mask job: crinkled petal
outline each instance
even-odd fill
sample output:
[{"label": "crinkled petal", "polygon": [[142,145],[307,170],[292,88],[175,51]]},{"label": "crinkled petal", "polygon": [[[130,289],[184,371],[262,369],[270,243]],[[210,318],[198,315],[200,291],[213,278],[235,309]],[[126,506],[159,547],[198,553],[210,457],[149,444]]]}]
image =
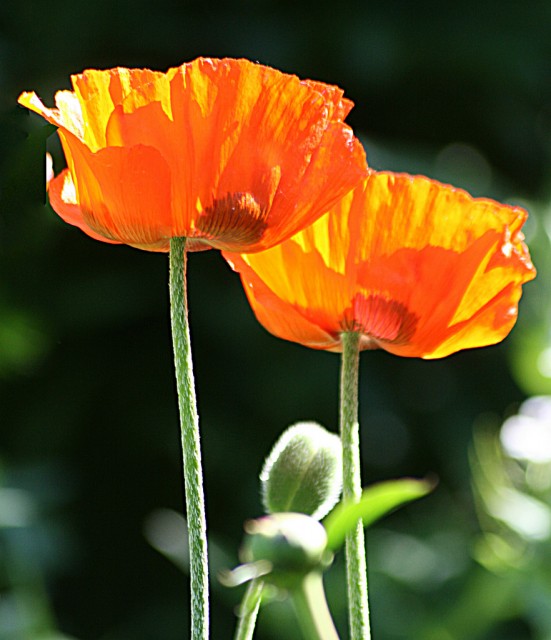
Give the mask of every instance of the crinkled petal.
[{"label": "crinkled petal", "polygon": [[57,126],[86,225],[104,237],[156,251],[168,246],[169,237],[188,237],[191,249],[213,248],[257,252],[279,243],[320,217],[339,197],[352,189],[367,172],[364,150],[343,120],[353,106],[338,87],[301,79],[246,60],[200,58],[163,73],[142,69],[88,70],[71,78],[74,90],[57,92],[55,109],[46,108],[34,93],[22,93],[20,102]]},{"label": "crinkled petal", "polygon": [[116,68],[107,70],[89,70],[71,77],[75,95],[81,105],[83,120],[86,124],[83,141],[94,151],[104,147],[109,144],[106,138],[107,125],[115,108],[120,106],[128,113],[132,113],[149,104],[157,103],[170,115],[169,75],[145,69],[136,69]]},{"label": "crinkled petal", "polygon": [[[251,194],[262,214],[265,230],[255,241],[253,236],[247,244],[246,251],[257,251],[276,244],[320,216],[332,202],[352,188],[366,172],[365,154],[347,126],[330,115],[340,116],[344,111],[334,95],[330,94],[331,103],[321,93],[295,77],[253,63],[225,59],[220,61],[204,60],[182,67],[172,80],[172,106],[177,137],[188,141],[179,158],[187,164],[186,191],[198,194],[199,207],[209,215],[218,202],[247,193]],[[214,247],[237,251],[239,243],[227,237],[218,242],[216,238],[209,238]],[[199,224],[195,234],[200,237],[203,233]]]},{"label": "crinkled petal", "polygon": [[[524,210],[485,199],[474,199],[465,192],[420,176],[373,172],[362,184],[343,198],[323,217],[276,248],[251,255],[224,254],[235,270],[239,272],[256,316],[272,333],[314,348],[340,349],[339,334],[343,331],[359,331],[362,335],[361,348],[381,348],[400,356],[431,358],[443,357],[461,349],[494,344],[506,336],[514,324],[523,284],[536,276],[520,230],[526,217]],[[317,338],[320,330],[329,338],[324,342]]]}]

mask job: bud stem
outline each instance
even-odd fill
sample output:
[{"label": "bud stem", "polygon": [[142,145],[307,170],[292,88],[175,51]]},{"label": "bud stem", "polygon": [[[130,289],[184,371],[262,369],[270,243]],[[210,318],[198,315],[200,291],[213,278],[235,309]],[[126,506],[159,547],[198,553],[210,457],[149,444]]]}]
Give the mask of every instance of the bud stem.
[{"label": "bud stem", "polygon": [[[343,499],[358,502],[362,496],[358,409],[359,359],[359,348],[360,334],[356,332],[344,332],[342,336],[343,350],[341,364],[340,430],[343,452]],[[367,573],[364,532],[362,522],[358,521],[355,530],[347,534],[345,547],[350,635],[350,640],[369,640],[371,636],[369,619]]]},{"label": "bud stem", "polygon": [[185,238],[172,238],[170,245],[170,273],[169,280],[172,333],[175,369],[179,405],[183,460],[183,466],[190,555],[191,609],[191,640],[207,640],[209,631],[208,612],[208,574],[206,525],[199,434],[199,426],[195,392],[188,318],[186,272],[187,258]]},{"label": "bud stem", "polygon": [[265,584],[261,578],[256,578],[249,583],[239,609],[239,620],[235,635],[233,640],[252,640],[255,628],[256,621],[261,601],[262,591]]},{"label": "bud stem", "polygon": [[311,571],[303,579],[291,592],[291,597],[304,637],[308,640],[339,640],[325,597],[322,575],[319,571]]}]

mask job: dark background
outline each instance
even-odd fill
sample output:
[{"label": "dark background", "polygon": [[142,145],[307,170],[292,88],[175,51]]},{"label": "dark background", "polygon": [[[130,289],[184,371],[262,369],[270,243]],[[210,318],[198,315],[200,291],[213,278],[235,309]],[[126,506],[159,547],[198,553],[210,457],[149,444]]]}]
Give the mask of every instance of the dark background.
[{"label": "dark background", "polygon": [[[340,85],[356,105],[348,120],[367,147],[368,162],[377,169],[420,172],[480,194],[527,206],[532,216],[526,232],[540,277],[526,288],[517,327],[503,344],[427,363],[370,351],[361,358],[361,410],[364,483],[407,475],[437,474],[441,481],[434,495],[388,518],[369,534],[373,627],[376,640],[544,640],[549,632],[550,564],[503,566],[494,572],[476,562],[476,544],[485,525],[472,492],[473,464],[468,454],[476,424],[494,429],[530,394],[551,393],[549,337],[549,201],[551,181],[551,2],[474,2],[284,2],[72,1],[26,1],[1,4],[0,26],[0,640],[169,640],[188,637],[188,594],[178,542],[182,501],[178,422],[171,360],[166,256],[98,243],[60,221],[44,201],[43,151],[50,128],[15,104],[21,90],[35,90],[49,106],[56,90],[69,88],[69,74],[86,69],[131,66],[165,69],[200,56],[243,56],[300,76]],[[202,435],[209,529],[214,570],[236,565],[243,520],[261,514],[257,477],[265,455],[281,430],[299,419],[314,419],[336,431],[339,357],[274,339],[255,322],[237,279],[216,251],[192,255],[189,264],[191,322]],[[214,639],[230,638],[240,593],[214,583],[212,601]],[[297,638],[292,615],[286,604],[274,603],[261,611],[258,639]],[[330,602],[342,635],[346,636],[341,557],[327,577]],[[48,142],[58,171],[64,164],[54,135]],[[531,548],[532,556],[549,560],[549,542]]]}]

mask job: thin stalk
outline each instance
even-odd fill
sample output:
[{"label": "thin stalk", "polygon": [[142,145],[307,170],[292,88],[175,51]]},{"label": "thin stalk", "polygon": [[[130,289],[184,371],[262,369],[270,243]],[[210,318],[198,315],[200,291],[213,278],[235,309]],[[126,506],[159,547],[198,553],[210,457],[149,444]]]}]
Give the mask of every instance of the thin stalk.
[{"label": "thin stalk", "polygon": [[323,586],[322,576],[320,572],[314,571],[306,575],[296,588],[292,590],[290,594],[305,640],[339,640],[327,603]]},{"label": "thin stalk", "polygon": [[233,640],[252,640],[264,585],[263,580],[259,578],[255,578],[249,583],[239,609],[239,620],[235,635]]},{"label": "thin stalk", "polygon": [[[357,502],[360,498],[362,489],[360,455],[358,409],[359,353],[360,334],[356,332],[346,332],[342,334],[343,347],[341,371],[340,408],[340,430],[343,452],[343,499]],[[369,621],[367,572],[364,531],[360,520],[355,529],[346,536],[345,548],[350,636],[350,640],[369,640],[371,636]]]},{"label": "thin stalk", "polygon": [[207,640],[209,633],[208,606],[208,571],[206,525],[199,433],[199,426],[195,392],[188,318],[186,272],[187,259],[185,238],[172,238],[170,245],[170,299],[172,334],[181,431],[186,506],[190,556],[191,607],[191,640]]}]

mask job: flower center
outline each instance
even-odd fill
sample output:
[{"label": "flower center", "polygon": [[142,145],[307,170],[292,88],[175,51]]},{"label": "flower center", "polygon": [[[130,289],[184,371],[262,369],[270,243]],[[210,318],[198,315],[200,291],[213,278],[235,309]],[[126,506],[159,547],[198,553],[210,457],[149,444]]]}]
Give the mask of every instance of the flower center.
[{"label": "flower center", "polygon": [[394,300],[386,298],[380,295],[373,295],[365,296],[358,293],[354,298],[351,306],[345,313],[346,331],[360,331],[369,342],[373,342],[374,349],[377,342],[385,342],[395,344],[407,344],[417,328],[418,317],[414,314],[403,304]]},{"label": "flower center", "polygon": [[213,204],[200,215],[196,223],[196,227],[205,239],[209,240],[213,247],[234,249],[236,245],[248,245],[257,242],[263,235],[267,226],[266,219],[267,213],[250,193],[235,192],[219,199],[214,200]]}]

